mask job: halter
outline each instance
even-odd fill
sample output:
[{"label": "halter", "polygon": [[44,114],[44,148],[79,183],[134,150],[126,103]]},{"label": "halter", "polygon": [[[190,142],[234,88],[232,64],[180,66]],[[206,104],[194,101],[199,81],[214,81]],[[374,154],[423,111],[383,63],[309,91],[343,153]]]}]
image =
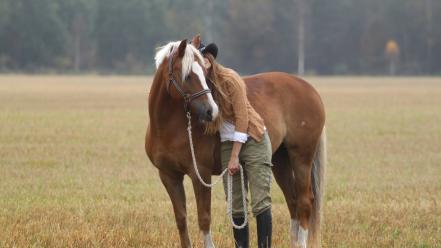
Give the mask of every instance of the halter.
[{"label": "halter", "polygon": [[189,106],[193,100],[201,96],[212,92],[211,91],[210,89],[204,89],[200,91],[193,94],[186,93],[175,79],[173,75],[173,66],[172,68],[173,61],[173,57],[174,53],[170,55],[169,60],[168,66],[169,84],[173,84],[180,95],[183,97],[184,101],[184,111],[189,114]]}]

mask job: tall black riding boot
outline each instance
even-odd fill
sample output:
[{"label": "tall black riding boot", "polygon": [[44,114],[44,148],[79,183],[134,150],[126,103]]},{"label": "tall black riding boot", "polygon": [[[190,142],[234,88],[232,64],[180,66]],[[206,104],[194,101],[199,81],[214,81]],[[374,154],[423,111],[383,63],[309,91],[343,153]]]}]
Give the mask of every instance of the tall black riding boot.
[{"label": "tall black riding boot", "polygon": [[[233,228],[233,232],[235,241],[235,247],[238,248],[249,248],[249,231],[248,224],[242,229],[237,229]],[[234,223],[237,225],[241,225],[244,221],[244,217],[239,217],[237,218],[233,218]]]},{"label": "tall black riding boot", "polygon": [[272,230],[272,218],[271,209],[269,209],[256,216],[257,227],[258,243],[258,247],[261,248],[270,248],[271,246]]}]

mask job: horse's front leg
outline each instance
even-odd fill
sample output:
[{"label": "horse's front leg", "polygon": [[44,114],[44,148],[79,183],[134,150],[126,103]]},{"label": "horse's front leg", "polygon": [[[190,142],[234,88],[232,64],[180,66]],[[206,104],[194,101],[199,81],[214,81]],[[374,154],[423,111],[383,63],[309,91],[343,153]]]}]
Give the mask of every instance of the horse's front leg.
[{"label": "horse's front leg", "polygon": [[179,232],[181,244],[181,248],[191,248],[191,244],[188,232],[186,214],[186,203],[185,190],[183,184],[183,175],[174,173],[169,173],[160,170],[159,173],[161,180],[167,191],[172,202],[176,222]]},{"label": "horse's front leg", "polygon": [[[190,177],[192,178],[192,182],[195,194],[197,205],[198,219],[199,227],[202,233],[204,246],[206,248],[215,248],[214,244],[212,240],[210,229],[211,215],[211,188],[202,185],[198,178],[196,174],[193,173]],[[211,183],[211,170],[204,168],[199,167],[199,171],[202,178],[206,183]]]}]

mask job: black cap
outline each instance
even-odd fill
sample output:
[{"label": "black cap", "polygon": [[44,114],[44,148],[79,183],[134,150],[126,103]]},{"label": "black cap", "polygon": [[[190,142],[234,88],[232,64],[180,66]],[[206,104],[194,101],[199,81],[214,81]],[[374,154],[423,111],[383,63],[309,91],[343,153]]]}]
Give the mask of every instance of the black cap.
[{"label": "black cap", "polygon": [[211,43],[206,46],[205,45],[201,43],[200,48],[199,46],[199,51],[203,54],[209,53],[216,59],[218,52],[218,48],[216,44],[215,43]]}]

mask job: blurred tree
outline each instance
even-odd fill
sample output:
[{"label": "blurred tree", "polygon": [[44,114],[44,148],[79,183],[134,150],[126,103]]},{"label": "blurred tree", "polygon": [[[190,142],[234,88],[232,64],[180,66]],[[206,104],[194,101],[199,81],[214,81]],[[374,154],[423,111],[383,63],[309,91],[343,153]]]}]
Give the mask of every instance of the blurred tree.
[{"label": "blurred tree", "polygon": [[96,47],[94,34],[96,13],[97,4],[95,0],[59,0],[60,8],[60,15],[68,31],[67,53],[71,62],[70,68],[77,72],[80,71],[83,66],[89,67],[94,66]]},{"label": "blurred tree", "polygon": [[167,31],[167,26],[164,19],[166,12],[167,3],[159,0],[150,1],[136,0],[121,1],[117,0],[98,0],[98,10],[96,24],[97,45],[98,45],[97,53],[99,61],[101,67],[108,68],[114,68],[118,66],[117,70],[121,72],[130,70],[130,68],[124,66],[124,61],[138,64],[139,69],[144,67],[144,72],[147,68],[146,62],[152,62],[154,48]]},{"label": "blurred tree", "polygon": [[433,33],[433,11],[432,9],[433,5],[433,1],[431,0],[425,0],[425,7],[426,27],[425,33],[426,41],[426,65],[425,65],[429,72],[432,72],[433,68],[432,63],[432,54],[434,42]]},{"label": "blurred tree", "polygon": [[66,45],[67,52],[71,62],[71,68],[78,72],[82,69],[83,66],[94,66],[94,63],[96,51],[95,52],[96,47],[94,34],[96,13],[97,9],[97,4],[95,0],[59,0],[60,8],[60,17],[62,18],[68,32],[68,41]]},{"label": "blurred tree", "polygon": [[0,55],[8,58],[8,65],[11,69],[20,70],[18,69],[34,70],[38,68],[45,68],[54,67],[56,59],[65,56],[64,49],[67,37],[67,33],[65,27],[58,14],[59,6],[56,1],[48,0],[31,1],[25,0],[2,0],[2,11],[5,11],[4,6],[8,7],[8,14],[4,18],[2,28],[0,32]]},{"label": "blurred tree", "polygon": [[385,50],[386,56],[388,57],[389,63],[389,74],[391,75],[395,75],[396,73],[396,67],[398,59],[399,53],[399,47],[395,40],[389,40],[386,45]]},{"label": "blurred tree", "polygon": [[364,6],[358,6],[360,2],[355,3],[351,0],[337,0],[333,1],[311,0],[311,28],[310,32],[311,38],[311,46],[314,49],[309,51],[309,57],[310,63],[317,72],[321,74],[340,74],[357,73],[360,69],[360,64],[361,58],[360,53],[361,33],[363,32],[362,19],[364,15]]},{"label": "blurred tree", "polygon": [[9,24],[11,16],[11,10],[10,1],[0,1],[0,70],[6,70],[8,67],[11,59],[7,53],[6,48],[7,44],[4,39],[8,24]]},{"label": "blurred tree", "polygon": [[305,23],[307,8],[307,4],[306,0],[295,0],[296,4],[297,4],[298,16],[297,22],[298,38],[298,74],[300,75],[304,75],[305,69]]},{"label": "blurred tree", "polygon": [[246,73],[253,73],[261,71],[278,70],[282,69],[292,71],[293,69],[292,56],[288,64],[284,59],[289,52],[294,50],[293,44],[289,42],[292,38],[292,29],[281,32],[277,26],[279,16],[277,16],[278,11],[271,1],[256,1],[251,4],[247,1],[231,0],[229,2],[227,16],[224,23],[224,27],[222,31],[221,42],[224,46],[222,52],[222,56],[226,56],[224,60],[227,65]]},{"label": "blurred tree", "polygon": [[205,42],[216,42],[220,47],[219,60],[227,66],[233,67],[243,73],[250,73],[274,70],[303,73],[307,67],[307,73],[330,74],[385,74],[384,65],[387,61],[383,53],[384,45],[391,36],[400,46],[400,74],[441,74],[441,51],[441,29],[436,28],[436,23],[441,23],[441,1],[425,0],[418,1],[410,0],[333,0],[231,0],[225,1],[205,0],[129,0],[125,1],[111,0],[0,0],[0,70],[31,71],[54,69],[62,71],[93,71],[131,73],[151,73],[154,69],[153,57],[156,47],[172,40],[189,38],[200,32]]},{"label": "blurred tree", "polygon": [[202,1],[203,6],[206,6],[206,8],[202,9],[204,18],[204,34],[205,40],[210,41],[214,41],[214,37],[213,33],[215,32],[213,24],[214,4],[214,0],[204,0],[206,1]]}]

